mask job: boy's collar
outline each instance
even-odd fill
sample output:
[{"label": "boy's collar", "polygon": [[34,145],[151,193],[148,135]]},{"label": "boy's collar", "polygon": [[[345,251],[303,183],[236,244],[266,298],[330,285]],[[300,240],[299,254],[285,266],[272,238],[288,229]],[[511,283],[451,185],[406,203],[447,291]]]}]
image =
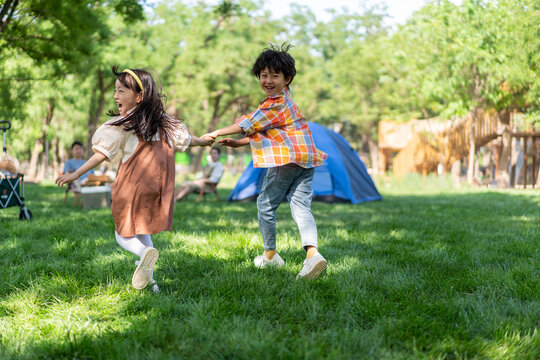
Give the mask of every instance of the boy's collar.
[{"label": "boy's collar", "polygon": [[267,97],[268,98],[275,98],[282,97],[287,95],[289,91],[288,88],[288,86],[285,86],[283,89],[276,93]]}]

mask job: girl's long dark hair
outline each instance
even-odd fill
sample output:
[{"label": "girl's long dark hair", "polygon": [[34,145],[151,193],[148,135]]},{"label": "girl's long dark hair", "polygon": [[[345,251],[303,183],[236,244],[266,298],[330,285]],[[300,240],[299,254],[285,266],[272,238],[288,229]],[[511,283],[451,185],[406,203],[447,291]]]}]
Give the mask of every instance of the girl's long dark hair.
[{"label": "girl's long dark hair", "polygon": [[[164,136],[165,140],[171,139],[175,127],[174,124],[177,120],[165,112],[164,103],[166,96],[162,94],[151,75],[148,71],[140,69],[131,69],[139,78],[144,88],[142,100],[130,114],[109,124],[115,126],[122,126],[125,131],[133,131],[147,141],[150,141],[158,131]],[[142,90],[133,76],[126,72],[118,72],[118,67],[113,67],[112,71],[119,81],[126,87],[138,94]],[[107,115],[112,116],[119,116],[119,112],[109,110]]]}]

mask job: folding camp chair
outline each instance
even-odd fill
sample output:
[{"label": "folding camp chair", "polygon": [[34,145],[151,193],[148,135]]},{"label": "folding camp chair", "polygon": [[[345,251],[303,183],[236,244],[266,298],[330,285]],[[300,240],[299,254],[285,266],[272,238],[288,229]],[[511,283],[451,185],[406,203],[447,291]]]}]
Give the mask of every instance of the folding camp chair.
[{"label": "folding camp chair", "polygon": [[[16,168],[12,163],[4,168],[0,168],[0,209],[4,209],[13,206],[20,206],[19,220],[30,220],[33,216],[31,211],[26,208],[24,200],[24,174],[16,172]],[[6,133],[11,127],[11,122],[5,120],[0,122],[0,128],[3,132],[3,159],[7,159],[6,137]],[[8,161],[3,161],[3,163],[8,163]]]}]

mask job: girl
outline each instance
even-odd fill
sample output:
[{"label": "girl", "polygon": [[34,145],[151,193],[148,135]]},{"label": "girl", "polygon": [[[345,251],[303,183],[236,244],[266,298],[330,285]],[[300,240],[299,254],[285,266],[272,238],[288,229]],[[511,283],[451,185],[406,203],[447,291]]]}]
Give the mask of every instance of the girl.
[{"label": "girl", "polygon": [[137,289],[144,289],[151,281],[155,292],[159,290],[153,279],[153,268],[158,258],[158,252],[153,246],[150,235],[171,229],[174,209],[174,190],[175,174],[174,151],[184,152],[188,146],[210,146],[214,141],[207,137],[200,138],[190,135],[185,125],[167,114],[164,109],[163,97],[149,72],[138,69],[126,69],[120,73],[115,66],[112,70],[116,77],[114,98],[119,112],[109,111],[108,116],[116,116],[104,124],[97,130],[92,139],[93,156],[75,172],[59,176],[55,182],[60,186],[75,181],[83,174],[107,160],[114,164],[120,163],[116,178],[111,188],[112,205],[111,210],[115,225],[115,237],[121,247],[141,257],[132,278],[132,286]]}]

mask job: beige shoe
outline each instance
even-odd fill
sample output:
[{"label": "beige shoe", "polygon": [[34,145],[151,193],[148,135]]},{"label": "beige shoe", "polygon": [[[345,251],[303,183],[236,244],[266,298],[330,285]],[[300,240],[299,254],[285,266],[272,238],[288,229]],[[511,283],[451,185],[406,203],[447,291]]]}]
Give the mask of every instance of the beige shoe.
[{"label": "beige shoe", "polygon": [[327,261],[320,253],[316,253],[314,256],[304,261],[302,269],[297,276],[297,279],[303,278],[310,279],[314,279],[318,277],[325,270],[327,266]]},{"label": "beige shoe", "polygon": [[132,280],[132,284],[134,288],[139,290],[145,288],[152,279],[152,272],[156,262],[159,256],[158,250],[152,247],[147,247],[144,251],[142,255],[138,265],[133,275]]},{"label": "beige shoe", "polygon": [[283,259],[276,253],[271,260],[268,260],[264,254],[259,256],[255,257],[254,261],[254,265],[259,268],[263,268],[269,266],[273,266],[280,267],[284,265],[285,263]]}]

